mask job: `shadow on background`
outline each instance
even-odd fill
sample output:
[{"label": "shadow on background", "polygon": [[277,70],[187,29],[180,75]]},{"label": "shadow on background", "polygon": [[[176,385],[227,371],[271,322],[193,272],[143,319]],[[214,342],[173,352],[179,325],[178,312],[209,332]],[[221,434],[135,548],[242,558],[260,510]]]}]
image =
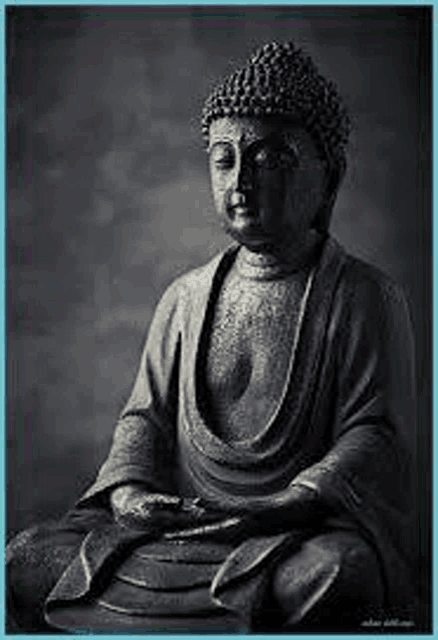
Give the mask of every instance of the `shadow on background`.
[{"label": "shadow on background", "polygon": [[159,7],[94,7],[8,8],[8,42],[8,430],[7,434],[8,529],[11,534],[37,521],[60,516],[89,485],[108,450],[115,419],[129,393],[152,312],[164,288],[178,275],[204,262],[229,243],[218,228],[210,197],[206,160],[201,141],[199,116],[203,101],[213,84],[262,44],[293,39],[310,53],[322,71],[337,82],[352,113],[354,124],[348,174],[336,206],[332,231],[350,252],[384,269],[404,286],[410,303],[417,345],[418,429],[411,436],[417,459],[419,577],[425,602],[430,603],[431,537],[431,278],[431,9],[404,7],[323,7]]}]

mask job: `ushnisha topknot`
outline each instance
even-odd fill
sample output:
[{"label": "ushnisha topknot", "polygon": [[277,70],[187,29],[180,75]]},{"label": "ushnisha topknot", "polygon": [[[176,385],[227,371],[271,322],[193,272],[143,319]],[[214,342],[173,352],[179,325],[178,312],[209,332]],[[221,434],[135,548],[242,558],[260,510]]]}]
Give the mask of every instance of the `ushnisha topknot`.
[{"label": "ushnisha topknot", "polygon": [[210,122],[228,116],[249,117],[277,117],[300,122],[313,138],[324,158],[330,163],[341,164],[345,162],[345,155],[350,129],[350,121],[345,107],[334,83],[325,79],[319,72],[312,60],[292,42],[280,44],[275,42],[266,45],[255,53],[244,67],[238,70],[215,88],[205,103],[202,116],[202,131],[204,139],[208,141]]}]

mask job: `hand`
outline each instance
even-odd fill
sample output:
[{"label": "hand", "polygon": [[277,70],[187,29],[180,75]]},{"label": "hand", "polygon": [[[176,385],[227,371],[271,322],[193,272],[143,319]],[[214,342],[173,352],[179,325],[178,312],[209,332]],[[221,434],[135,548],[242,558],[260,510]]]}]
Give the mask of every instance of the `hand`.
[{"label": "hand", "polygon": [[130,528],[140,529],[152,527],[163,531],[196,526],[219,518],[218,514],[209,512],[199,504],[199,499],[184,498],[167,494],[152,493],[146,490],[141,485],[127,484],[116,488],[111,495],[111,504],[116,521]]},{"label": "hand", "polygon": [[112,492],[110,500],[113,511],[116,521],[126,526],[134,528],[142,528],[150,526],[153,518],[156,520],[159,513],[171,512],[179,508],[181,502],[181,498],[165,494],[154,494],[147,491],[140,485],[132,484],[127,484],[118,487]]}]

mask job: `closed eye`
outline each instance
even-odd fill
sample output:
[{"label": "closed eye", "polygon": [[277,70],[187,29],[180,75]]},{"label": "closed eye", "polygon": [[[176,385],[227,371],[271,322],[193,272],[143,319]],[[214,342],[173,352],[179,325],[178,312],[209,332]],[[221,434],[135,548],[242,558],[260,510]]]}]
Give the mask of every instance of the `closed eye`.
[{"label": "closed eye", "polygon": [[235,154],[233,149],[231,145],[226,143],[216,143],[212,148],[210,152],[210,163],[219,169],[224,170],[230,169],[234,166],[235,160]]},{"label": "closed eye", "polygon": [[253,160],[254,164],[258,167],[266,169],[276,169],[278,166],[276,155],[272,149],[262,148],[254,155]]},{"label": "closed eye", "polygon": [[290,150],[283,147],[260,147],[253,157],[253,163],[258,168],[268,170],[274,170],[282,168],[291,168],[297,165],[297,158]]}]

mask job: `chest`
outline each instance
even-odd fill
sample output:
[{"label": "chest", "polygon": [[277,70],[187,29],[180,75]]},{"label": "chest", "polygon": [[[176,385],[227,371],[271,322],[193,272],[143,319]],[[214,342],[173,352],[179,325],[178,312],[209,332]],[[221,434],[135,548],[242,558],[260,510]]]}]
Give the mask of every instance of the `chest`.
[{"label": "chest", "polygon": [[216,304],[213,323],[209,335],[205,375],[210,407],[210,421],[218,435],[229,440],[244,439],[256,435],[269,420],[280,400],[288,380],[305,284],[305,277],[296,277],[272,282],[262,282],[234,279],[223,287]]}]

